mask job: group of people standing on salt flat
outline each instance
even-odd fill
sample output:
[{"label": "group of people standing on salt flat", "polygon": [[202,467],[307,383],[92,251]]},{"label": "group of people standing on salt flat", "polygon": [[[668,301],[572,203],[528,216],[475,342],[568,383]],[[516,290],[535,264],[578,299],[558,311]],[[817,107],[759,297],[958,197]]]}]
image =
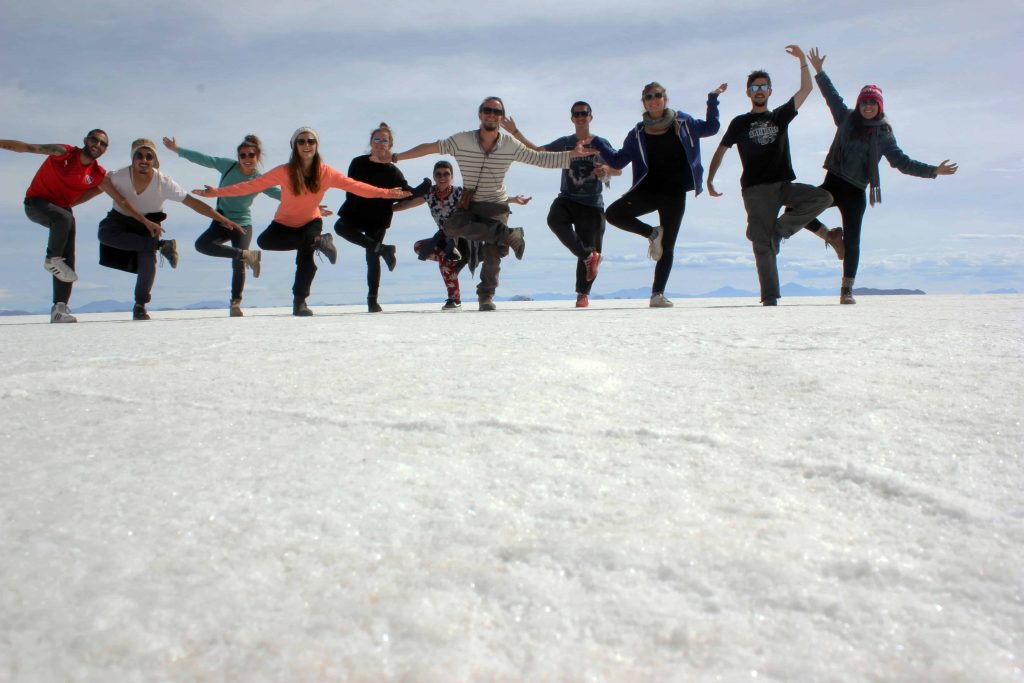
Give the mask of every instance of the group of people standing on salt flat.
[{"label": "group of people standing on salt flat", "polygon": [[[576,101],[569,109],[575,132],[539,147],[528,140],[507,112],[500,97],[486,97],[478,107],[479,128],[395,153],[392,128],[382,122],[370,135],[370,153],[353,159],[346,176],[321,161],[317,131],[303,126],[292,135],[290,161],[261,175],[262,143],[254,134],[244,137],[233,158],[212,156],[180,146],[174,137],[164,137],[163,145],[188,160],[219,172],[219,186],[193,190],[194,195],[219,198],[215,209],[191,196],[160,169],[157,145],[146,138],[132,142],[131,165],[108,174],[97,162],[110,143],[104,130],[90,130],[81,147],[0,140],[0,148],[48,155],[25,195],[27,218],[50,229],[44,266],[53,276],[52,322],[76,322],[68,307],[75,274],[75,207],[105,191],[114,205],[99,226],[100,264],[136,273],[134,319],[146,320],[158,253],[177,267],[177,241],[162,238],[165,200],[179,201],[213,221],[194,244],[200,253],[232,261],[230,316],[240,316],[246,269],[259,278],[263,251],[296,251],[292,314],[313,315],[306,302],[317,270],[316,252],[335,264],[338,251],[322,220],[333,214],[321,201],[329,188],[347,190],[333,232],[366,250],[368,311],[379,312],[378,293],[383,264],[393,271],[397,262],[396,248],[384,241],[394,213],[426,204],[439,230],[414,245],[418,258],[437,262],[447,292],[446,311],[462,307],[458,276],[465,266],[482,270],[476,292],[480,311],[493,311],[502,258],[511,253],[522,260],[526,244],[524,228],[510,226],[510,204],[526,204],[530,197],[508,195],[504,178],[513,161],[562,170],[561,188],[547,215],[548,226],[576,259],[576,307],[588,307],[591,287],[601,265],[605,222],[645,238],[655,265],[650,307],[672,307],[665,294],[688,192],[703,193],[703,170],[699,140],[719,132],[718,100],[728,87],[724,83],[709,93],[703,120],[670,108],[666,87],[652,81],[642,91],[643,116],[618,149],[589,130],[594,115],[588,102]],[[851,110],[822,69],[826,56],[791,45],[785,50],[800,62],[800,88],[777,109],[767,108],[773,85],[766,71],[752,71],[745,85],[752,110],[731,120],[709,165],[707,183],[710,196],[719,197],[713,181],[729,148],[736,145],[743,168],[740,183],[763,305],[774,306],[780,297],[777,259],[782,241],[805,229],[825,240],[844,264],[839,303],[851,304],[860,254],[861,225],[867,205],[881,201],[878,166],[882,157],[904,174],[927,178],[956,173],[957,165],[946,160],[935,166],[912,160],[899,149],[885,114],[882,90],[873,84],[862,87]],[[824,165],[827,174],[819,187],[795,182],[787,130],[812,89],[810,66],[837,128]],[[456,187],[452,163],[438,160],[431,179],[411,187],[395,164],[430,154],[454,156],[464,183]],[[258,250],[252,249],[252,201],[260,192],[280,201],[274,220],[257,238]],[[601,190],[628,165],[632,166],[632,186],[605,209]],[[838,207],[843,227],[828,229],[817,217],[830,206]],[[659,221],[653,226],[639,217],[657,212]]]}]

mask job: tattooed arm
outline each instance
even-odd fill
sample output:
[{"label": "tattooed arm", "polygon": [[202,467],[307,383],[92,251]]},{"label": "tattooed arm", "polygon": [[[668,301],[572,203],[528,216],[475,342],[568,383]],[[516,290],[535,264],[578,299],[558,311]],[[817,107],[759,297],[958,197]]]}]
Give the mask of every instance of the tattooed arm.
[{"label": "tattooed arm", "polygon": [[61,144],[36,144],[13,140],[0,139],[0,149],[5,149],[20,153],[28,153],[43,154],[53,156],[60,156],[67,153],[67,148]]}]

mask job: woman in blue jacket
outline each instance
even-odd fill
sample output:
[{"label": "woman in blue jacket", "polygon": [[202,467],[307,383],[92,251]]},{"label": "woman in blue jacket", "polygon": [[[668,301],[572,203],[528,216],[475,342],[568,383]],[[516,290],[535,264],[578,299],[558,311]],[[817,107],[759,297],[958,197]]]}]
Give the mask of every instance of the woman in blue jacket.
[{"label": "woman in blue jacket", "polygon": [[[825,161],[826,176],[821,187],[832,194],[835,206],[839,209],[843,225],[843,276],[840,293],[840,304],[855,304],[853,285],[859,263],[861,226],[867,203],[873,205],[881,201],[878,167],[882,155],[895,168],[904,174],[926,178],[955,174],[958,166],[946,160],[935,166],[912,160],[899,148],[883,109],[882,91],[876,85],[866,85],[859,93],[855,109],[848,108],[822,67],[825,57],[814,47],[807,55],[816,72],[815,78],[835,121],[837,131]],[[816,219],[805,227],[814,232],[824,226]],[[870,185],[870,197],[866,196],[866,190]]]},{"label": "woman in blue jacket", "polygon": [[[708,95],[706,120],[696,119],[686,113],[669,108],[667,92],[658,82],[652,82],[644,87],[642,94],[643,120],[626,136],[621,150],[615,151],[595,137],[592,143],[609,166],[619,170],[632,162],[633,168],[633,184],[625,194],[606,209],[606,221],[619,228],[646,237],[649,241],[649,256],[656,262],[650,307],[661,308],[674,306],[663,294],[673,263],[673,253],[685,208],[685,193],[692,190],[698,195],[702,192],[703,172],[700,155],[699,138],[713,136],[719,129],[718,96],[728,88],[724,83]],[[658,211],[660,224],[653,227],[639,220],[638,216]]]}]

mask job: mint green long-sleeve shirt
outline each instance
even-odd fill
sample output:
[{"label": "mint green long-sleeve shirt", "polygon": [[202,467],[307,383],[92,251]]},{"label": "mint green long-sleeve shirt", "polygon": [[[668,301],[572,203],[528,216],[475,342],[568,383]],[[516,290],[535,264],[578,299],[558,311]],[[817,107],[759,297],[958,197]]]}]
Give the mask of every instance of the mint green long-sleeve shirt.
[{"label": "mint green long-sleeve shirt", "polygon": [[[253,179],[261,175],[258,171],[252,175],[247,176],[242,173],[236,159],[211,156],[179,146],[178,151],[179,156],[195,164],[214,169],[220,173],[222,177],[218,187],[222,187]],[[229,219],[243,226],[252,226],[251,206],[253,201],[258,193],[235,197],[222,197],[218,199],[217,210]],[[261,192],[280,202],[281,196],[280,188],[275,186],[266,189]]]}]

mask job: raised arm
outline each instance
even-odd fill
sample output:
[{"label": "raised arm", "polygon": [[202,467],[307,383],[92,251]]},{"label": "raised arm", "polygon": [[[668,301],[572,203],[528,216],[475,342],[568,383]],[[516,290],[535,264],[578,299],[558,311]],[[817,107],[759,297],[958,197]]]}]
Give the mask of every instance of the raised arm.
[{"label": "raised arm", "polygon": [[159,224],[149,220],[127,201],[113,185],[108,174],[103,180],[98,187],[111,197],[114,202],[133,218],[143,224],[152,236],[158,236],[164,232],[163,228]]},{"label": "raised arm", "polygon": [[529,149],[536,151],[546,151],[545,148],[536,145],[530,141],[523,135],[512,117],[506,115],[501,122],[500,126],[507,131],[518,141]]},{"label": "raised arm", "polygon": [[837,126],[842,125],[850,112],[843,99],[823,69],[823,64],[826,57],[820,53],[816,46],[810,50],[808,57],[816,73],[814,78],[823,97]]},{"label": "raised arm", "polygon": [[790,45],[786,47],[786,52],[800,61],[800,88],[793,97],[795,106],[798,110],[802,104],[810,93],[812,89],[812,84],[810,72],[806,57],[802,49],[796,45]]},{"label": "raised arm", "polygon": [[186,196],[181,202],[198,213],[218,222],[232,230],[244,233],[244,229],[215,210],[206,204],[191,196]]},{"label": "raised arm", "polygon": [[42,154],[52,156],[62,156],[68,152],[67,146],[60,144],[42,144],[26,143],[21,141],[15,140],[0,139],[0,148],[19,153],[27,153]]},{"label": "raised arm", "polygon": [[724,194],[715,190],[714,183],[714,179],[724,157],[729,148],[721,144],[717,149],[709,165],[708,173],[706,183],[709,194],[713,197],[718,197]]},{"label": "raised arm", "polygon": [[720,128],[718,96],[727,90],[727,83],[722,83],[719,87],[709,93],[707,100],[706,116],[704,120],[694,119],[694,128],[698,137],[709,137],[716,134]]},{"label": "raised arm", "polygon": [[412,159],[439,153],[439,146],[437,142],[431,143],[423,143],[403,152],[392,154],[392,162],[397,163],[402,160]]}]

